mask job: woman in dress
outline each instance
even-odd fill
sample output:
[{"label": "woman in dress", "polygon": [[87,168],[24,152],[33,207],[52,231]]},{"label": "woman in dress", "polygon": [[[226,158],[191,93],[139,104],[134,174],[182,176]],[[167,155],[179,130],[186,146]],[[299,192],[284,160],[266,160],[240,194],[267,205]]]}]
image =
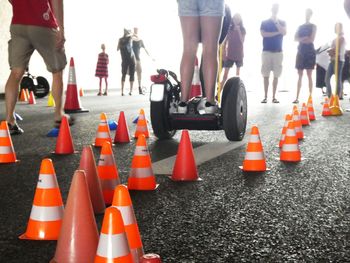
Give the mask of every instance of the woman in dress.
[{"label": "woman in dress", "polygon": [[102,44],[101,47],[102,51],[100,54],[99,52],[98,59],[95,74],[95,76],[99,78],[99,91],[97,95],[100,96],[102,95],[102,79],[106,80],[105,81],[105,93],[104,91],[103,95],[107,96],[108,88],[108,66],[109,60],[108,55],[109,54],[105,53],[105,44]]}]

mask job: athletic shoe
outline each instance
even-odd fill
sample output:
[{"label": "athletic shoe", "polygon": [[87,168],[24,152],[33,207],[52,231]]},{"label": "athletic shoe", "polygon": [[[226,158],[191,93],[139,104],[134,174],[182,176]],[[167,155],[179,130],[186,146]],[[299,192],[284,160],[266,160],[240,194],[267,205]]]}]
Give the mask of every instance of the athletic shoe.
[{"label": "athletic shoe", "polygon": [[205,108],[204,109],[206,114],[213,114],[217,112],[217,105],[215,104],[211,104],[211,103],[207,101],[205,104]]},{"label": "athletic shoe", "polygon": [[186,114],[187,112],[187,103],[185,102],[180,102],[177,107],[177,113],[182,114]]},{"label": "athletic shoe", "polygon": [[10,135],[19,135],[24,133],[24,130],[23,129],[19,127],[17,123],[14,123],[12,126],[9,122],[8,125]]}]

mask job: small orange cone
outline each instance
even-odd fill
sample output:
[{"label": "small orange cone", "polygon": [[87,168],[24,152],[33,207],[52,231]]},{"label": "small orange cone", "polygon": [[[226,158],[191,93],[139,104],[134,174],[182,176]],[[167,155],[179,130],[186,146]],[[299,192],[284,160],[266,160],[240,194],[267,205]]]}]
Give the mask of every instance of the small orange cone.
[{"label": "small orange cone", "polygon": [[57,240],[60,232],[64,211],[62,199],[55,172],[51,159],[43,159],[41,163],[39,178],[36,189],[31,212],[26,231],[24,234],[19,237],[20,239],[41,240]]},{"label": "small orange cone", "polygon": [[0,164],[3,163],[12,163],[17,162],[16,156],[13,145],[11,137],[9,131],[7,121],[2,121],[0,125]]},{"label": "small orange cone", "polygon": [[304,135],[302,127],[302,125],[298,108],[296,105],[293,108],[293,117],[294,125],[297,137],[300,140],[304,139]]},{"label": "small orange cone", "polygon": [[82,86],[79,90],[79,96],[82,97],[84,96],[84,92],[82,88]]},{"label": "small orange cone", "polygon": [[195,63],[194,72],[192,82],[190,93],[189,99],[190,98],[197,97],[201,97],[202,95],[202,89],[201,85],[199,69],[198,62],[198,60],[196,56]]},{"label": "small orange cone", "polygon": [[140,263],[162,263],[161,261],[161,257],[159,255],[152,253],[147,254],[143,255],[141,259],[140,258]]},{"label": "small orange cone", "polygon": [[97,169],[98,171],[98,175],[100,179],[103,195],[105,204],[111,204],[113,199],[114,190],[116,186],[120,184],[118,169],[114,157],[111,145],[110,143],[106,141],[102,145],[100,157],[98,161],[98,165]]},{"label": "small orange cone", "polygon": [[54,257],[50,262],[63,263],[84,262],[93,262],[94,260],[99,239],[97,227],[92,207],[88,188],[84,171],[78,169],[74,174],[70,188],[63,218],[61,229],[58,240]]},{"label": "small orange cone", "polygon": [[259,129],[258,129],[257,125],[253,125],[251,131],[250,137],[248,143],[245,156],[242,167],[240,167],[243,171],[248,172],[262,172],[267,170],[264,152],[259,133]]},{"label": "small orange cone", "polygon": [[68,120],[66,116],[63,116],[61,122],[59,130],[59,132],[56,144],[55,154],[71,154],[75,152],[72,138],[69,125]]},{"label": "small orange cone", "polygon": [[308,111],[307,107],[305,103],[302,104],[302,109],[300,115],[300,119],[303,127],[304,126],[308,126],[310,125],[309,114],[308,116]]},{"label": "small orange cone", "polygon": [[200,180],[198,176],[197,168],[194,156],[192,145],[189,134],[188,130],[183,130],[182,133],[174,165],[172,174],[171,179],[175,181],[195,181]]},{"label": "small orange cone", "polygon": [[323,106],[322,116],[331,116],[331,112],[329,106],[329,101],[327,97],[326,96]]},{"label": "small orange cone", "polygon": [[21,89],[19,99],[19,101],[23,102],[27,102],[28,100],[28,99],[25,89]]},{"label": "small orange cone", "polygon": [[281,161],[292,162],[297,162],[301,161],[301,154],[298,143],[298,139],[294,128],[295,122],[291,120],[288,124],[288,128],[287,128],[285,140],[282,146],[280,153],[280,159]]},{"label": "small orange cone", "polygon": [[28,101],[30,97],[30,94],[29,89],[25,89],[25,90],[27,97]]},{"label": "small orange cone", "polygon": [[123,111],[121,111],[119,117],[118,121],[118,125],[116,131],[114,139],[114,143],[129,143],[130,141],[130,139],[128,127],[126,121],[125,116]]},{"label": "small orange cone", "polygon": [[158,186],[156,183],[155,176],[153,172],[151,160],[147,146],[146,139],[144,135],[140,134],[137,141],[135,150],[134,155],[132,160],[131,169],[128,180],[128,190],[155,190]]},{"label": "small orange cone", "polygon": [[36,101],[35,96],[33,91],[30,91],[30,96],[28,102],[28,104],[36,104]]},{"label": "small orange cone", "polygon": [[121,213],[123,220],[127,236],[128,242],[130,249],[134,262],[138,262],[139,258],[144,254],[143,247],[141,239],[137,222],[135,216],[131,200],[128,189],[125,185],[119,185],[115,188],[112,206],[118,208]]},{"label": "small orange cone", "polygon": [[117,208],[112,206],[106,209],[102,225],[99,241],[95,258],[95,263],[113,263],[111,262],[120,263],[133,263],[138,261],[133,261],[132,257],[128,243],[124,225],[121,213]]},{"label": "small orange cone", "polygon": [[107,117],[105,113],[101,113],[100,116],[100,121],[96,134],[94,146],[101,147],[105,141],[107,141],[111,144],[112,144],[112,140],[110,135],[110,131]]},{"label": "small orange cone", "polygon": [[309,117],[310,121],[312,121],[316,120],[315,114],[314,110],[313,103],[311,95],[310,95],[308,99],[308,103],[307,104]]},{"label": "small orange cone", "polygon": [[290,114],[286,114],[285,117],[285,121],[284,125],[282,129],[281,137],[279,143],[279,147],[281,148],[283,144],[285,138],[285,134],[288,126],[288,122],[292,120],[292,116]]},{"label": "small orange cone", "polygon": [[139,115],[136,127],[136,129],[134,137],[137,138],[142,134],[146,137],[144,138],[149,138],[149,134],[147,122],[144,111],[145,110],[141,109]]},{"label": "small orange cone", "polygon": [[79,170],[84,170],[85,172],[87,182],[94,212],[96,214],[103,213],[105,210],[105,206],[101,184],[97,172],[96,164],[95,160],[91,146],[87,146],[83,148],[79,168]]}]

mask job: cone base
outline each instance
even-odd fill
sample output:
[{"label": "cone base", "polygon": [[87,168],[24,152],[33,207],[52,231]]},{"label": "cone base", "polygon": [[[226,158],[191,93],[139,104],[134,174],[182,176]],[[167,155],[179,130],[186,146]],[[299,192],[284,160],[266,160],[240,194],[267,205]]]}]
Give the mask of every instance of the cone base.
[{"label": "cone base", "polygon": [[338,106],[331,106],[330,109],[331,115],[334,116],[339,116],[343,115],[343,110]]},{"label": "cone base", "polygon": [[52,151],[51,154],[60,155],[65,155],[76,154],[80,152],[76,151],[65,153],[58,153],[54,151]]},{"label": "cone base", "polygon": [[64,109],[64,112],[67,113],[80,113],[89,112],[89,110],[87,109],[82,108],[80,109]]},{"label": "cone base", "polygon": [[265,167],[265,169],[258,169],[256,168],[252,170],[248,169],[243,169],[243,166],[239,166],[239,170],[240,169],[244,172],[250,173],[248,172],[256,173],[254,172],[259,173],[259,172],[262,173],[260,172],[270,171],[270,168]]},{"label": "cone base", "polygon": [[62,222],[61,220],[56,221],[52,221],[46,222],[44,223],[33,220],[30,219],[28,223],[27,229],[25,233],[19,236],[19,239],[24,240],[58,240],[59,235]]},{"label": "cone base", "polygon": [[196,179],[181,178],[173,178],[173,176],[169,176],[169,180],[170,179],[175,182],[192,182],[203,181],[203,179],[199,177],[195,178]]}]

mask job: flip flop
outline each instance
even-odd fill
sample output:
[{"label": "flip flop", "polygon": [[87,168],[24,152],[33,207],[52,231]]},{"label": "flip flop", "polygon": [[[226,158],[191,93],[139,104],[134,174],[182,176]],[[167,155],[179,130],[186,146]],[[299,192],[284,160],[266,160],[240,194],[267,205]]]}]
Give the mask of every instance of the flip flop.
[{"label": "flip flop", "polygon": [[267,99],[265,98],[260,102],[263,103],[267,103]]},{"label": "flip flop", "polygon": [[280,103],[275,97],[272,101],[272,103]]}]

